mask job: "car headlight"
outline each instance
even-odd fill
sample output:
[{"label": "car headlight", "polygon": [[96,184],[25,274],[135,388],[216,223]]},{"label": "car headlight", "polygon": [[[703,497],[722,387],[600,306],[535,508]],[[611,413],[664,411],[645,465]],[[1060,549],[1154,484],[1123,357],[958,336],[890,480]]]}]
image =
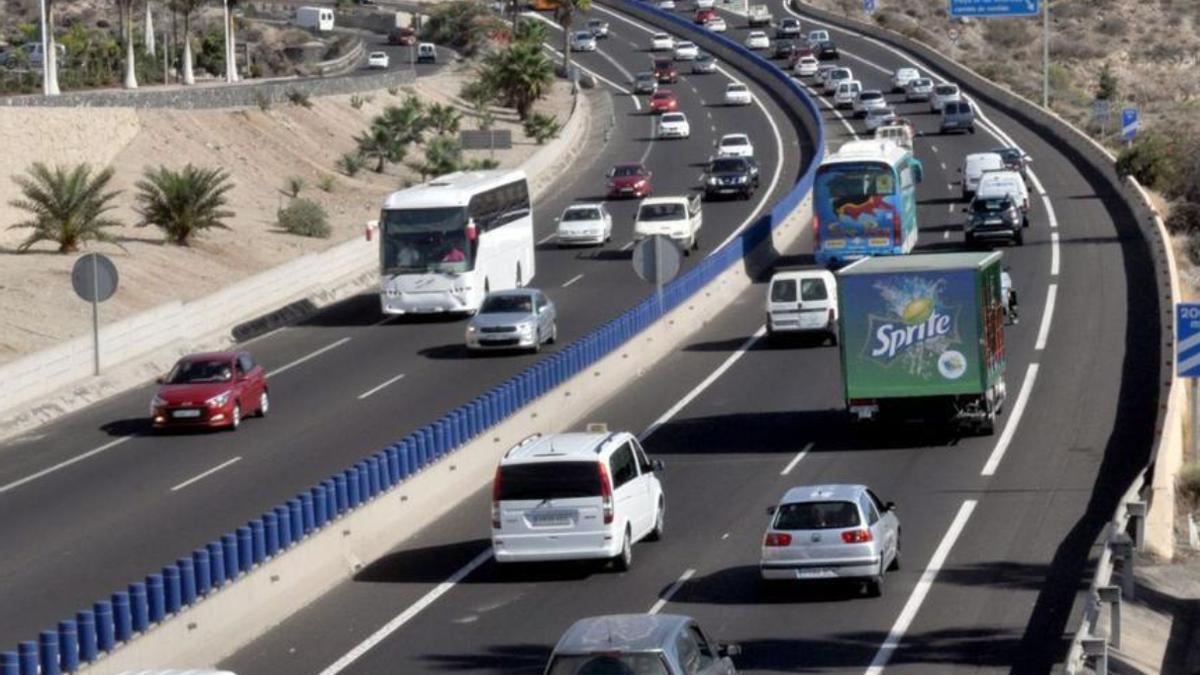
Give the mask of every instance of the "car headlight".
[{"label": "car headlight", "polygon": [[525,322],[517,325],[517,330],[519,333],[526,334],[530,333],[532,330],[532,324],[529,322]]},{"label": "car headlight", "polygon": [[738,183],[745,183],[749,180],[747,176],[740,176],[736,179]]},{"label": "car headlight", "polygon": [[712,176],[708,178],[708,183],[712,185],[716,185],[719,184],[720,180],[717,176]]},{"label": "car headlight", "polygon": [[472,334],[476,333],[478,329],[475,325],[468,325],[466,330],[467,334]]},{"label": "car headlight", "polygon": [[226,405],[230,398],[232,393],[231,391],[227,391],[206,400],[206,405],[210,407],[220,407]]}]

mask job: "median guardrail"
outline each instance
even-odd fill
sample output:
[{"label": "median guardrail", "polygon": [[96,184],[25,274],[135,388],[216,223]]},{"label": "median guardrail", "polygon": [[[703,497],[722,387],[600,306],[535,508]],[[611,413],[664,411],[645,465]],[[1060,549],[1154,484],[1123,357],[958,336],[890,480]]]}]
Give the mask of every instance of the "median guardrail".
[{"label": "median guardrail", "polygon": [[662,298],[650,295],[630,309],[496,387],[330,477],[147,576],[80,611],[12,651],[0,652],[0,675],[55,675],[85,668],[206,599],[230,588],[238,580],[439,462],[624,345],[681,305],[733,266],[742,262],[782,224],[808,195],[825,145],[825,131],[819,107],[791,78],[769,62],[728,39],[634,0],[617,0],[607,3],[649,22],[681,32],[723,57],[768,90],[807,132],[813,151],[793,188],[765,214],[663,289]]}]

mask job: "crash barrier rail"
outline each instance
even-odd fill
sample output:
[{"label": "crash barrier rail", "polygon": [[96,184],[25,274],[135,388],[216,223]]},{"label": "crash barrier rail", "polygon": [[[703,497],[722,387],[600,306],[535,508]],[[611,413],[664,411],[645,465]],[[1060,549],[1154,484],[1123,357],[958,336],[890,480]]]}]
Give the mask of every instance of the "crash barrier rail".
[{"label": "crash barrier rail", "polygon": [[804,125],[815,150],[799,181],[778,203],[734,238],[663,288],[662,296],[650,295],[626,312],[476,398],[279,505],[132,584],[40,633],[37,640],[20,642],[16,651],[0,652],[0,675],[52,675],[77,671],[231,585],[250,572],[449,455],[638,335],[680,305],[763,243],[806,197],[823,154],[825,131],[818,105],[782,71],[738,45],[631,0],[615,0],[611,4],[663,27],[669,25],[693,36],[696,42],[721,47],[730,57],[760,72],[745,72],[772,89],[780,101],[807,115]]},{"label": "crash barrier rail", "polygon": [[[1153,205],[1137,181],[1116,175],[1115,158],[1105,147],[1063,118],[941,54],[936,48],[893,31],[815,8],[799,0],[788,0],[796,10],[827,23],[872,38],[886,46],[899,49],[917,57],[955,80],[967,93],[1015,119],[1070,159],[1097,187],[1106,206],[1115,211],[1114,219],[1119,230],[1134,222],[1152,263],[1159,320],[1159,392],[1153,444],[1141,468],[1128,478],[1130,486],[1117,501],[1114,514],[1092,547],[1101,551],[1089,590],[1077,603],[1071,615],[1079,620],[1064,668],[1070,673],[1078,672],[1090,659],[1098,669],[1107,666],[1105,639],[1097,636],[1101,605],[1114,603],[1121,593],[1109,587],[1115,563],[1121,563],[1121,580],[1127,598],[1132,592],[1134,550],[1143,546],[1150,488],[1150,479],[1166,438],[1172,435],[1168,426],[1178,423],[1179,407],[1173,361],[1174,337],[1174,300],[1179,297],[1175,279],[1175,264],[1169,236]],[[1119,625],[1119,607],[1111,616]]]}]

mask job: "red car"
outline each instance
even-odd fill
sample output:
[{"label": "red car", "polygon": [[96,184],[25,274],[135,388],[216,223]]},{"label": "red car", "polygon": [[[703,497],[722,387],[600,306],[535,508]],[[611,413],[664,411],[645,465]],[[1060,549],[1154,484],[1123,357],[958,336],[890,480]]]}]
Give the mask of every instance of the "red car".
[{"label": "red car", "polygon": [[650,108],[651,114],[658,114],[678,111],[679,105],[676,95],[671,90],[659,90],[652,95],[650,102]]},{"label": "red car", "polygon": [[394,28],[389,31],[388,36],[388,43],[392,45],[411,46],[416,44],[417,35],[414,29],[410,27],[404,27],[402,28]]},{"label": "red car", "polygon": [[714,9],[709,8],[705,9],[698,9],[695,14],[694,21],[697,24],[703,24],[712,19],[717,17],[717,14]]},{"label": "red car", "polygon": [[657,81],[661,84],[678,82],[678,72],[673,62],[668,59],[658,59],[654,61],[654,71]]},{"label": "red car", "polygon": [[806,56],[813,56],[813,52],[812,48],[806,46],[804,47],[798,47],[797,49],[793,50],[789,58],[789,68],[794,68],[800,59]]},{"label": "red car", "polygon": [[160,387],[151,404],[152,425],[156,429],[179,427],[221,428],[236,429],[248,413],[263,417],[269,412],[269,398],[265,370],[253,360],[247,351],[192,354],[180,359],[167,376],[157,379]]},{"label": "red car", "polygon": [[652,193],[651,179],[652,173],[641,163],[629,163],[617,165],[607,173],[608,183],[608,197],[613,198],[627,197],[638,198],[644,198]]}]

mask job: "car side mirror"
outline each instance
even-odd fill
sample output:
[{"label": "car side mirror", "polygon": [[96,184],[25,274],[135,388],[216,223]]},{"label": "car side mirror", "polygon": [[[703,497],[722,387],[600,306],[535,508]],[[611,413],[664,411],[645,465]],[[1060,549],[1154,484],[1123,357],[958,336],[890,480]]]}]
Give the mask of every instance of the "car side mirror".
[{"label": "car side mirror", "polygon": [[766,514],[770,516],[771,516],[775,515],[777,508],[775,505],[771,505],[766,508]]},{"label": "car side mirror", "polygon": [[165,376],[159,376],[155,378],[155,383],[159,385],[161,385],[165,383]]},{"label": "car side mirror", "polygon": [[892,501],[885,502],[885,510],[890,512],[895,511],[897,507],[896,503]]},{"label": "car side mirror", "polygon": [[661,472],[664,470],[665,466],[662,460],[654,459],[656,460],[652,460],[651,465],[652,471],[657,472]]},{"label": "car side mirror", "polygon": [[718,655],[723,658],[737,656],[741,654],[742,652],[740,645],[734,644],[721,644],[717,646]]}]

